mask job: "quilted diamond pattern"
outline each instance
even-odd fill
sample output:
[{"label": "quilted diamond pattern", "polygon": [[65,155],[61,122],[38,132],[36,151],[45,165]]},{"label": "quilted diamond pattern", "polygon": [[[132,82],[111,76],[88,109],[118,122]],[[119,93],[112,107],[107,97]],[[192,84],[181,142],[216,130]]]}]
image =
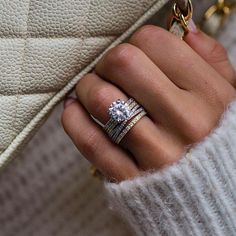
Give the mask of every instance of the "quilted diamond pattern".
[{"label": "quilted diamond pattern", "polygon": [[4,164],[27,138],[55,105],[93,65],[108,47],[119,43],[152,14],[160,8],[168,0],[57,0],[0,0],[0,124],[0,167]]}]

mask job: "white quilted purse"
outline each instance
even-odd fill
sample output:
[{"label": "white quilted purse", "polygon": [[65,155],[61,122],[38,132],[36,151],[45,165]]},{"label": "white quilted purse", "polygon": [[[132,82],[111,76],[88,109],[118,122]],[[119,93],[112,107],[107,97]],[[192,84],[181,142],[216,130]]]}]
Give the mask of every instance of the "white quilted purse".
[{"label": "white quilted purse", "polygon": [[32,135],[49,113],[52,108],[70,91],[83,75],[89,72],[107,49],[120,43],[163,6],[169,0],[44,0],[0,0],[0,120],[0,169],[4,166]]},{"label": "white quilted purse", "polygon": [[[34,132],[43,122],[53,107],[69,93],[82,76],[89,72],[107,50],[123,41],[148,19],[162,8],[170,0],[0,0],[0,171],[5,165],[30,138]],[[175,22],[171,29],[176,34],[183,34],[182,28]],[[175,0],[181,5],[187,4],[188,0]],[[211,28],[213,24],[208,20],[206,27]],[[217,20],[222,21],[221,8]],[[217,16],[217,7],[215,12],[210,11],[213,16]],[[226,0],[230,3],[236,5],[235,0]],[[214,21],[217,17],[211,17]]]}]

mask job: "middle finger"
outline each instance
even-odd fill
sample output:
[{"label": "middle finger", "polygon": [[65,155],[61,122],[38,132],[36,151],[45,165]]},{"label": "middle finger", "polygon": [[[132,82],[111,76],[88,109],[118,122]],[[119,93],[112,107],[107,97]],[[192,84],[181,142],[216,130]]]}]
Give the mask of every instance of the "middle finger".
[{"label": "middle finger", "polygon": [[128,94],[135,98],[138,102],[144,106],[155,122],[164,124],[167,120],[167,114],[174,114],[177,108],[176,103],[179,99],[180,95],[185,92],[176,86],[141,50],[130,44],[122,44],[110,50],[96,66],[96,72],[102,77],[110,82],[114,83]]}]

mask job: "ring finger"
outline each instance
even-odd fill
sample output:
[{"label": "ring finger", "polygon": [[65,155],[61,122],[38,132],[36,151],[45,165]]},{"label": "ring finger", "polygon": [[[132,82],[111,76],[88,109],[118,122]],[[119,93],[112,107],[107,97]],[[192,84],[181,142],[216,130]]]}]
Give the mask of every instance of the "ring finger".
[{"label": "ring finger", "polygon": [[[172,161],[176,157],[172,155],[176,152],[176,145],[170,145],[170,141],[174,141],[166,131],[161,127],[159,127],[153,123],[151,119],[147,116],[145,116],[134,126],[124,138],[121,145],[128,149],[133,155],[138,163],[140,168],[144,169],[157,168]],[[109,116],[107,110],[110,104],[118,99],[127,100],[127,95],[119,89],[110,83],[105,81],[95,74],[89,74],[82,78],[79,82],[76,88],[76,92],[79,100],[88,112],[94,117],[104,124],[109,120]],[[171,151],[169,147],[172,147]]]}]

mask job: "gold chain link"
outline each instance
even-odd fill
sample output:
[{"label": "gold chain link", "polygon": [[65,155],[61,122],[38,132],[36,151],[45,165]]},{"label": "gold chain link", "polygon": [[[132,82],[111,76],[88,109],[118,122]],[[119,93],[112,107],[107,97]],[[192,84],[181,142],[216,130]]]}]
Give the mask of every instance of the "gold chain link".
[{"label": "gold chain link", "polygon": [[193,12],[193,8],[191,0],[188,0],[188,7],[185,15],[178,6],[177,3],[174,3],[173,8],[173,14],[171,22],[170,23],[170,29],[172,25],[176,22],[178,23],[182,26],[185,33],[186,35],[189,31],[188,25],[188,21],[192,18]]},{"label": "gold chain link", "polygon": [[[236,9],[236,2],[228,2],[224,0],[217,0],[215,4],[210,7],[205,13],[200,27],[206,30],[204,31],[208,31],[209,34],[214,34],[218,32],[219,30],[224,24],[233,11]],[[209,27],[207,24],[209,24],[210,21],[213,20],[214,17],[218,17],[218,20],[217,25],[214,31],[210,33],[210,29],[208,30],[204,28],[206,27],[206,24]]]}]

